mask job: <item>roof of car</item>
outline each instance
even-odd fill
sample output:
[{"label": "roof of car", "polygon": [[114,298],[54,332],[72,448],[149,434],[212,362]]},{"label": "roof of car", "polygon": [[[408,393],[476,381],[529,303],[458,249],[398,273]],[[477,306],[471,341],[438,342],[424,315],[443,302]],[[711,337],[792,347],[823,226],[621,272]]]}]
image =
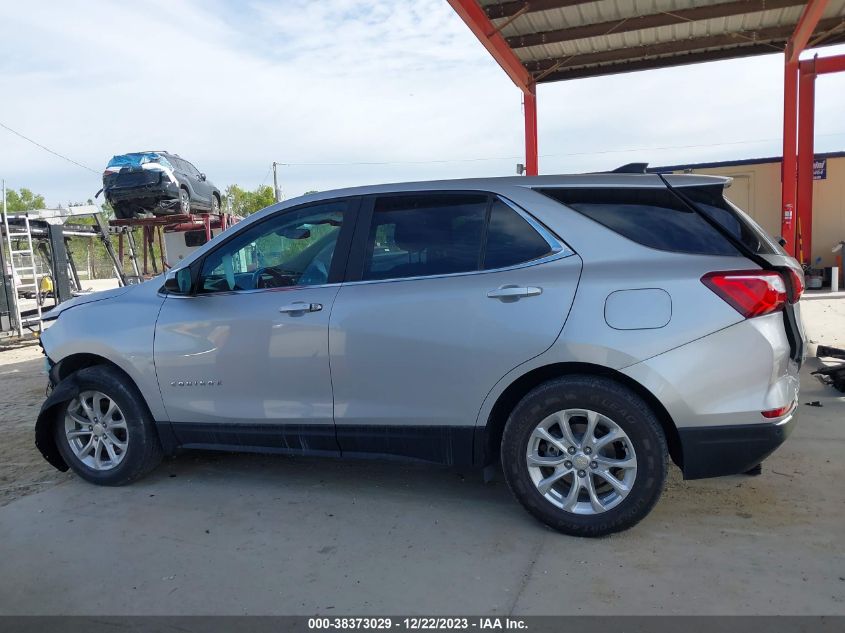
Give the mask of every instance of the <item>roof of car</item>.
[{"label": "roof of car", "polygon": [[[321,199],[336,197],[410,191],[426,191],[495,190],[501,187],[520,187],[529,188],[562,187],[661,188],[666,186],[660,175],[652,173],[641,174],[621,173],[589,173],[585,174],[531,176],[516,176],[391,183],[353,187],[302,195],[303,199]],[[725,185],[733,181],[729,177],[695,174],[665,174],[665,178],[673,187],[713,185]]]}]

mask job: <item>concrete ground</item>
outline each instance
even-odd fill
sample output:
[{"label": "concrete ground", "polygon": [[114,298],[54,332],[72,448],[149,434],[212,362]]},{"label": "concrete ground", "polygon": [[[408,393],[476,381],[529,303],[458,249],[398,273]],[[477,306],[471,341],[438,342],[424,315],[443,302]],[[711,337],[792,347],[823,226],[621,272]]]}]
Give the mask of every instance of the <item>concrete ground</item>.
[{"label": "concrete ground", "polygon": [[[803,373],[799,426],[786,444],[764,464],[764,475],[684,482],[673,467],[664,496],[649,517],[630,531],[595,541],[567,537],[545,529],[519,507],[501,480],[485,486],[477,473],[460,473],[434,466],[203,453],[168,460],[148,478],[126,488],[99,488],[45,466],[31,444],[32,423],[43,395],[40,353],[31,347],[0,353],[0,431],[0,488],[7,487],[0,513],[0,614],[731,614],[845,614],[845,466],[845,397],[808,375],[818,361],[810,359]],[[845,304],[839,299],[833,308],[809,301],[804,317],[813,319],[812,337],[845,324],[836,316]]]}]

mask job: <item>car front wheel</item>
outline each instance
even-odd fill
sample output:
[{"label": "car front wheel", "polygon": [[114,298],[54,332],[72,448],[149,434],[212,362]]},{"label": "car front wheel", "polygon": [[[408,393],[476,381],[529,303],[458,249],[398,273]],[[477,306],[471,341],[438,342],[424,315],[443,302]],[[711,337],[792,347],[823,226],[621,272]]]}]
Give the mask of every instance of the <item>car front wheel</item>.
[{"label": "car front wheel", "polygon": [[665,482],[667,466],[667,447],[662,429],[652,410],[636,393],[611,379],[591,376],[568,376],[542,384],[526,395],[513,411],[505,427],[501,448],[502,464],[508,484],[515,496],[530,513],[549,526],[564,533],[577,536],[601,536],[627,529],[647,515],[659,498]]},{"label": "car front wheel", "polygon": [[148,409],[136,389],[121,372],[106,366],[95,366],[80,370],[74,375],[80,391],[64,407],[55,427],[55,441],[65,461],[77,475],[92,483],[114,486],[129,483],[151,471],[162,460],[162,448]]}]

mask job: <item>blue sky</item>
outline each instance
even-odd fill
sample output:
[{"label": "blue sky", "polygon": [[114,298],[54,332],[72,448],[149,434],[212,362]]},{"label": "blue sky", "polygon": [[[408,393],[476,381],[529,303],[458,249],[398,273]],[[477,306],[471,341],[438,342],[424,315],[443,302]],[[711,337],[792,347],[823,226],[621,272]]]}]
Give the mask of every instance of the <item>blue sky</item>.
[{"label": "blue sky", "polygon": [[[0,175],[10,187],[28,187],[45,195],[50,204],[84,200],[100,189],[100,172],[112,154],[154,148],[176,152],[192,161],[222,188],[233,182],[251,188],[269,181],[270,162],[281,161],[281,185],[287,198],[315,189],[404,180],[512,174],[523,150],[520,94],[444,0],[398,0],[375,2],[346,0],[241,2],[142,0],[131,2],[0,3],[4,37],[0,40],[1,122],[93,169],[95,174],[63,161],[0,129]],[[663,164],[774,155],[780,154],[782,58],[776,55],[544,85],[538,89],[541,174],[609,169],[632,160]],[[818,80],[816,126],[818,152],[845,149],[845,122],[840,115],[845,96],[845,75]],[[377,165],[333,165],[352,162],[392,163]]]}]

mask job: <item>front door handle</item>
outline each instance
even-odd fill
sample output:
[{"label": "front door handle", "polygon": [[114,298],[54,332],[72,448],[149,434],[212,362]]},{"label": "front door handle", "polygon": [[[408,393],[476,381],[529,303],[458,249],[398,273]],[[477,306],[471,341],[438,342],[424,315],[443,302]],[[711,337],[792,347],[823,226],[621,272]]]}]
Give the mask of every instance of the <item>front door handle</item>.
[{"label": "front door handle", "polygon": [[499,299],[503,301],[516,301],[525,297],[537,296],[542,294],[542,288],[538,287],[520,287],[511,285],[507,285],[488,292],[486,297],[491,298]]},{"label": "front door handle", "polygon": [[322,304],[317,303],[295,302],[294,303],[280,307],[278,312],[289,314],[296,314],[308,312],[317,312],[322,310]]}]

